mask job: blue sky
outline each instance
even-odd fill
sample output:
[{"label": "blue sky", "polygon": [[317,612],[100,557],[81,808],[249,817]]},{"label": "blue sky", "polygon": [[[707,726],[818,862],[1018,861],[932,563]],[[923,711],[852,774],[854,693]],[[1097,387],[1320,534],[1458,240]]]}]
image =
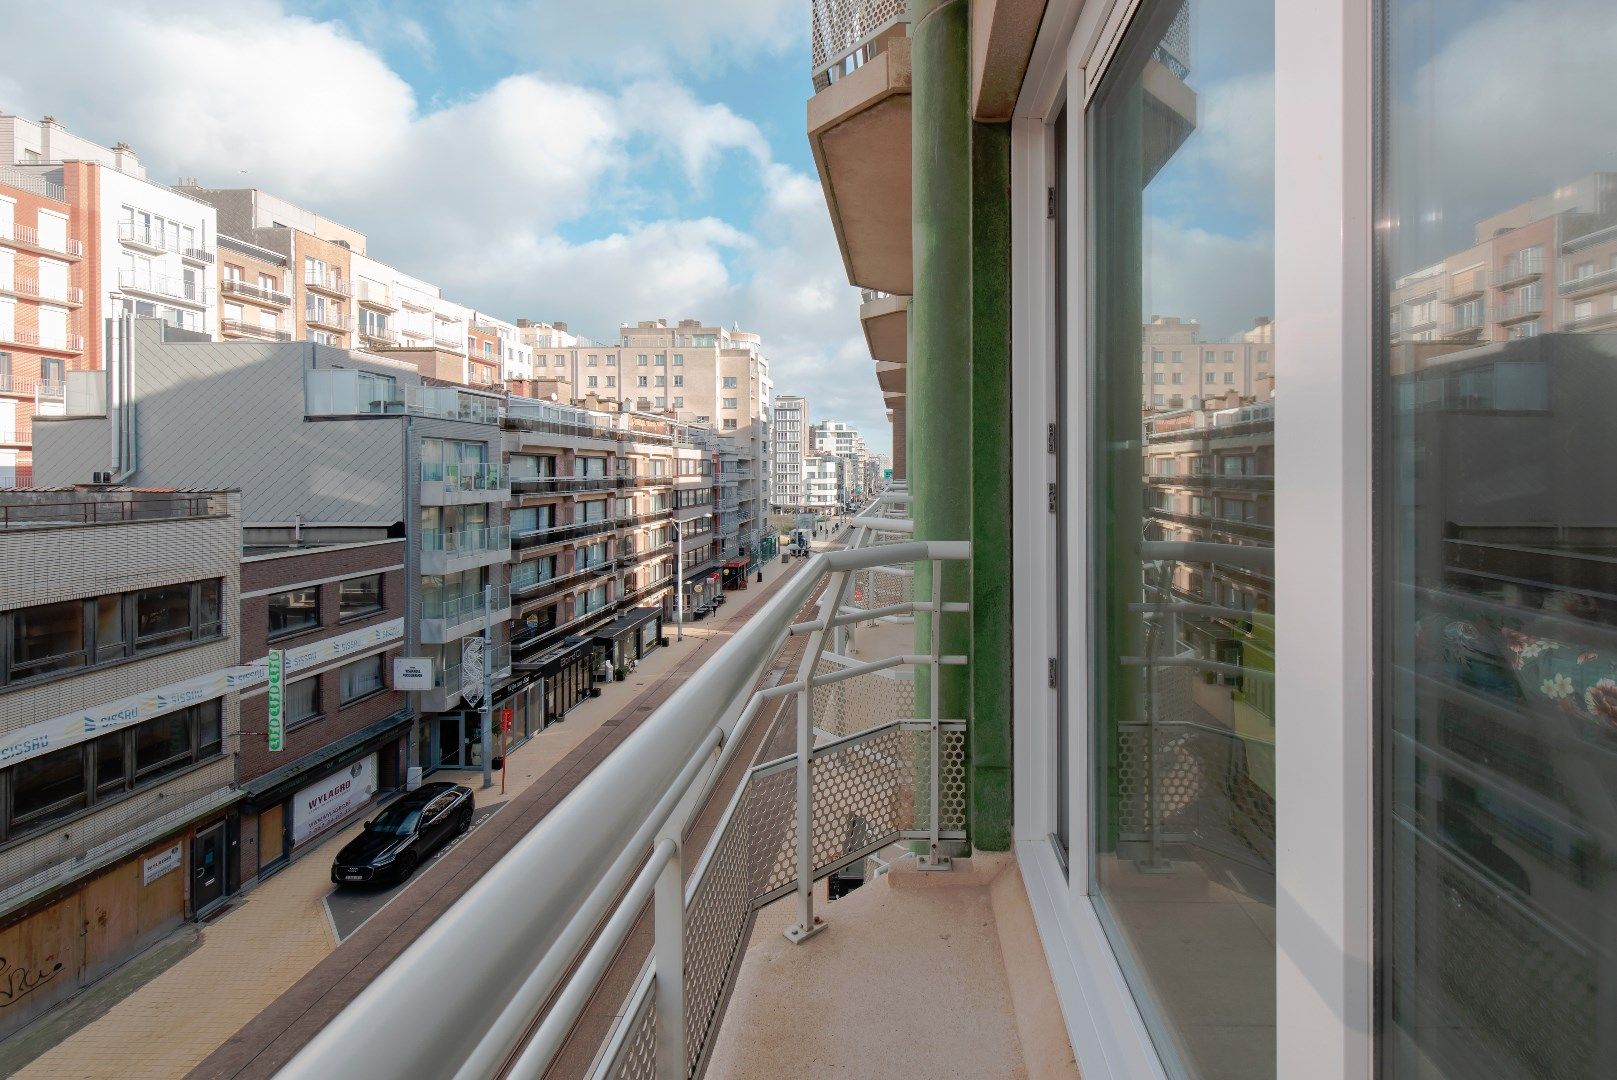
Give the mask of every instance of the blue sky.
[{"label": "blue sky", "polygon": [[31,49],[14,52],[0,72],[0,108],[33,117],[49,113],[74,132],[104,142],[129,141],[157,180],[194,175],[206,186],[260,186],[366,232],[371,255],[442,286],[447,296],[506,318],[561,320],[594,339],[613,339],[620,322],[661,317],[740,325],[763,334],[778,391],[809,395],[815,418],[846,420],[886,450],[889,432],[857,318],[858,292],[847,284],[803,130],[809,92],[808,5],[802,0],[474,0],[455,4],[401,0],[80,0],[67,6],[0,0],[0,18]]}]

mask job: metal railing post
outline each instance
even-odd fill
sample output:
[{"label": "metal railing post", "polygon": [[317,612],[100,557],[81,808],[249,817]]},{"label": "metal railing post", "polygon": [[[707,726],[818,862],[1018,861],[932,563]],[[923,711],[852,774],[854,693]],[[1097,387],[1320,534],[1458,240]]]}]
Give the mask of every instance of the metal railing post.
[{"label": "metal railing post", "polygon": [[655,1074],[658,1080],[687,1080],[687,1060],[685,1004],[685,921],[683,851],[679,829],[670,827],[658,839],[673,841],[674,852],[658,873],[653,892],[653,966],[655,982]]},{"label": "metal railing post", "polygon": [[920,867],[932,870],[951,869],[952,859],[941,855],[941,799],[940,794],[941,772],[941,713],[940,704],[941,676],[941,629],[943,609],[943,563],[939,560],[931,560],[929,696],[928,727],[929,756],[928,773],[929,802],[928,855],[917,862]]}]

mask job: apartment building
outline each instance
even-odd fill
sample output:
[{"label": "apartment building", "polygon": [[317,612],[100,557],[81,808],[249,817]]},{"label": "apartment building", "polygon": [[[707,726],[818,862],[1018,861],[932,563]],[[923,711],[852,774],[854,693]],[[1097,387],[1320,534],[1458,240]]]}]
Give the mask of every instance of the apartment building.
[{"label": "apartment building", "polygon": [[247,529],[241,565],[240,635],[242,664],[263,666],[271,650],[279,651],[282,677],[279,747],[271,744],[267,687],[260,683],[240,694],[240,736],[236,780],[241,794],[236,872],[243,888],[276,872],[387,793],[407,786],[409,737],[416,713],[406,692],[393,688],[392,668],[403,652],[409,592],[405,571],[405,539],[322,542],[318,528],[287,537],[282,529]]},{"label": "apartment building", "polygon": [[801,509],[807,512],[822,514],[834,514],[844,506],[846,460],[834,455],[812,454],[804,460],[804,498]]},{"label": "apartment building", "polygon": [[1158,316],[1142,326],[1142,399],[1152,410],[1199,408],[1204,401],[1222,401],[1230,394],[1249,399],[1272,382],[1277,365],[1274,349],[1274,325],[1268,317],[1258,317],[1251,328],[1219,341],[1202,341],[1200,325],[1194,320]]},{"label": "apartment building", "polygon": [[[64,416],[52,419],[41,444],[35,480],[50,484],[77,483],[109,469],[120,482],[155,483],[166,476],[184,487],[227,482],[242,492],[243,523],[256,546],[404,540],[402,637],[374,643],[431,665],[432,688],[412,691],[409,765],[426,770],[439,764],[440,713],[475,730],[461,680],[462,642],[489,618],[496,628],[491,645],[494,671],[508,669],[506,565],[511,554],[505,509],[510,490],[501,458],[498,397],[427,383],[413,365],[377,354],[351,352],[310,343],[207,342],[152,320],[127,320],[114,324],[111,370],[69,374]],[[486,616],[483,602],[491,592],[496,607]],[[320,732],[336,728],[325,713]],[[406,776],[382,774],[397,785]]]},{"label": "apartment building", "polygon": [[220,336],[227,340],[242,339],[277,342],[291,341],[294,333],[293,296],[289,282],[290,268],[288,255],[222,233],[218,239],[219,299]]},{"label": "apartment building", "polygon": [[85,293],[77,267],[83,260],[82,229],[76,204],[69,201],[64,187],[30,171],[0,166],[0,487],[29,486],[32,474],[31,435],[34,414],[60,405],[65,370],[83,365],[86,318]]},{"label": "apartment building", "polygon": [[838,496],[840,506],[863,500],[874,488],[868,481],[870,455],[866,444],[859,432],[844,423],[833,421],[822,421],[811,429],[810,435],[813,452],[818,455],[836,457],[843,463],[838,474]]},{"label": "apartment building", "polygon": [[783,512],[799,510],[805,505],[806,462],[811,453],[809,402],[803,395],[777,395],[774,403],[772,463],[773,480],[770,502],[772,509]]},{"label": "apartment building", "polygon": [[238,692],[263,674],[242,666],[237,629],[240,522],[237,493],[220,490],[133,490],[95,485],[0,494],[0,636],[6,644],[0,653],[0,940],[11,991],[0,1034],[11,1033],[180,925],[217,907],[240,884],[230,856],[237,838],[235,765],[238,748]]}]

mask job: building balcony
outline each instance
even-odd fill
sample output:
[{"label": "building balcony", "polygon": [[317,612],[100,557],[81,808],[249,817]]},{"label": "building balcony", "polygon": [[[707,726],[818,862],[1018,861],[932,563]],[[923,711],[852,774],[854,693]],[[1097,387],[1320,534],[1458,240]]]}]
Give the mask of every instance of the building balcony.
[{"label": "building balcony", "polygon": [[399,303],[405,309],[425,314],[431,314],[434,308],[428,303],[423,301],[408,293],[401,293],[399,297]]},{"label": "building balcony", "polygon": [[30,377],[0,372],[0,394],[55,401],[65,400],[65,388],[63,383],[46,381]]},{"label": "building balcony", "polygon": [[458,350],[464,347],[464,341],[459,335],[452,332],[447,332],[435,328],[431,338],[436,345],[453,350]]},{"label": "building balcony", "polygon": [[481,393],[463,391],[454,387],[406,386],[405,409],[408,414],[489,425],[498,424],[501,419],[500,400]]},{"label": "building balcony", "polygon": [[1504,324],[1535,318],[1543,314],[1544,304],[1542,295],[1531,295],[1511,294],[1497,310],[1495,316],[1495,321]]},{"label": "building balcony", "polygon": [[1571,319],[1567,324],[1567,329],[1574,332],[1588,332],[1617,326],[1617,311],[1608,311]]},{"label": "building balcony", "polygon": [[137,294],[190,307],[201,308],[212,306],[214,299],[214,290],[202,283],[200,279],[189,279],[158,274],[151,274],[129,269],[119,269],[118,274],[118,287],[121,292]]},{"label": "building balcony", "polygon": [[34,351],[69,354],[78,354],[83,352],[84,340],[81,335],[69,334],[42,337],[37,330],[13,327],[9,330],[0,329],[0,345],[12,345]]},{"label": "building balcony", "polygon": [[420,631],[421,642],[429,644],[443,644],[481,631],[485,621],[490,619],[497,625],[510,619],[511,595],[508,586],[499,586],[492,589],[492,606],[486,604],[484,595],[480,592],[463,596],[446,597],[428,596],[423,598]]},{"label": "building balcony", "polygon": [[579,567],[567,573],[553,575],[522,584],[512,584],[511,589],[512,598],[519,604],[525,605],[551,596],[584,582],[603,575],[610,569],[610,564],[603,563],[585,567]]},{"label": "building balcony", "polygon": [[353,325],[353,319],[333,306],[305,310],[304,321],[310,326],[343,333],[350,331]]},{"label": "building balcony", "polygon": [[[462,700],[462,666],[458,663],[449,665],[435,665],[433,690],[421,693],[421,708],[427,712],[440,712],[449,710]],[[509,677],[511,670],[511,645],[502,643],[493,646],[491,663],[494,681]]]},{"label": "building balcony", "polygon": [[1481,319],[1455,320],[1443,325],[1443,337],[1448,340],[1474,340],[1484,334],[1487,328],[1486,322]]},{"label": "building balcony", "polygon": [[398,310],[398,304],[387,286],[360,280],[352,283],[353,297],[359,303],[381,311],[392,312]]},{"label": "building balcony", "polygon": [[438,506],[507,501],[511,493],[509,477],[503,465],[491,463],[440,463],[421,465],[420,499],[421,505]]},{"label": "building balcony", "polygon": [[808,137],[849,280],[854,284],[898,294],[912,293],[910,48],[903,0],[829,0],[815,5],[814,76],[816,93],[808,105]]},{"label": "building balcony", "polygon": [[1488,287],[1488,277],[1484,269],[1479,268],[1452,275],[1449,293],[1444,302],[1448,304],[1457,304],[1482,296]]},{"label": "building balcony", "polygon": [[363,324],[358,332],[362,347],[377,349],[387,349],[399,347],[400,341],[397,335],[390,330],[382,329],[364,329]]},{"label": "building balcony", "polygon": [[212,265],[216,260],[216,253],[212,250],[202,247],[182,247],[178,252],[183,260],[199,265]]},{"label": "building balcony", "polygon": [[1617,289],[1617,267],[1572,278],[1558,283],[1558,291],[1564,297],[1575,298]]},{"label": "building balcony", "polygon": [[82,306],[84,299],[83,289],[75,286],[49,287],[42,289],[37,278],[18,275],[9,284],[0,280],[0,294],[7,294],[18,297],[74,308]]},{"label": "building balcony", "polygon": [[406,326],[401,328],[400,332],[403,337],[423,342],[430,340],[429,335],[425,332],[414,327]]},{"label": "building balcony", "polygon": [[224,337],[234,339],[250,339],[277,342],[287,342],[291,340],[290,332],[258,325],[240,320],[221,320],[220,327]]},{"label": "building balcony", "polygon": [[614,531],[618,527],[614,518],[605,518],[593,521],[556,524],[513,534],[512,544],[515,549],[522,550],[565,543]]},{"label": "building balcony", "polygon": [[339,275],[328,271],[306,270],[304,280],[306,288],[311,291],[338,298],[348,298],[352,296],[353,290],[352,283]]},{"label": "building balcony", "polygon": [[508,561],[511,553],[510,531],[506,526],[446,530],[422,530],[419,536],[421,562],[420,571],[424,576],[439,576]]},{"label": "building balcony", "polygon": [[74,239],[66,239],[60,244],[42,239],[36,228],[12,221],[0,223],[0,244],[38,254],[77,260],[83,256],[83,243]]},{"label": "building balcony", "polygon": [[568,476],[552,477],[529,477],[513,479],[511,486],[515,493],[525,495],[556,495],[617,490],[621,490],[629,486],[621,476],[590,476],[586,477]]},{"label": "building balcony", "polygon": [[290,294],[276,289],[268,288],[238,279],[224,278],[219,285],[224,295],[240,297],[259,304],[282,308],[289,306],[293,300]]},{"label": "building balcony", "polygon": [[1492,273],[1492,283],[1494,287],[1503,289],[1518,286],[1541,278],[1544,271],[1544,259],[1540,258],[1510,258]]},{"label": "building balcony", "polygon": [[[1075,1077],[1071,1052],[1018,866],[1008,855],[949,862],[965,843],[965,724],[916,713],[913,689],[940,667],[965,665],[966,657],[914,655],[910,626],[861,629],[853,640],[839,629],[871,618],[859,610],[820,608],[820,623],[805,623],[819,594],[844,595],[851,576],[970,554],[964,543],[904,543],[821,554],[631,733],[476,886],[475,899],[451,908],[287,1066],[298,1075],[335,1075],[359,1056],[380,1075],[491,1075],[507,1062],[513,1074],[659,1077],[847,1075]],[[891,606],[932,621],[935,641],[949,613],[900,600]],[[504,941],[522,940],[522,950],[488,944],[490,912],[499,913]],[[592,618],[669,586],[659,580],[637,588]],[[809,722],[775,726],[794,698]],[[418,988],[446,969],[458,977],[427,996]]]}]

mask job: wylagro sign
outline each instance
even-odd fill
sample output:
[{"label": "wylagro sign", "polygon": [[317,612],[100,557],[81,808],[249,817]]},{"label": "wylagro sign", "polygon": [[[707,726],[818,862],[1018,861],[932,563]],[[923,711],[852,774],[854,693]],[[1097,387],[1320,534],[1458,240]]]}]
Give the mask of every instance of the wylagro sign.
[{"label": "wylagro sign", "polygon": [[[232,692],[253,689],[267,682],[269,661],[267,656],[253,664],[225,669],[146,692],[22,727],[0,738],[0,766],[13,764]],[[283,678],[310,667],[403,639],[404,620],[396,619],[284,652],[282,668]]]},{"label": "wylagro sign", "polygon": [[295,845],[339,822],[369,801],[376,792],[377,756],[372,754],[299,791],[291,800],[292,824],[292,840]]},{"label": "wylagro sign", "polygon": [[165,850],[143,860],[143,885],[150,885],[156,880],[170,872],[179,869],[182,864],[182,847],[177,843]]}]

